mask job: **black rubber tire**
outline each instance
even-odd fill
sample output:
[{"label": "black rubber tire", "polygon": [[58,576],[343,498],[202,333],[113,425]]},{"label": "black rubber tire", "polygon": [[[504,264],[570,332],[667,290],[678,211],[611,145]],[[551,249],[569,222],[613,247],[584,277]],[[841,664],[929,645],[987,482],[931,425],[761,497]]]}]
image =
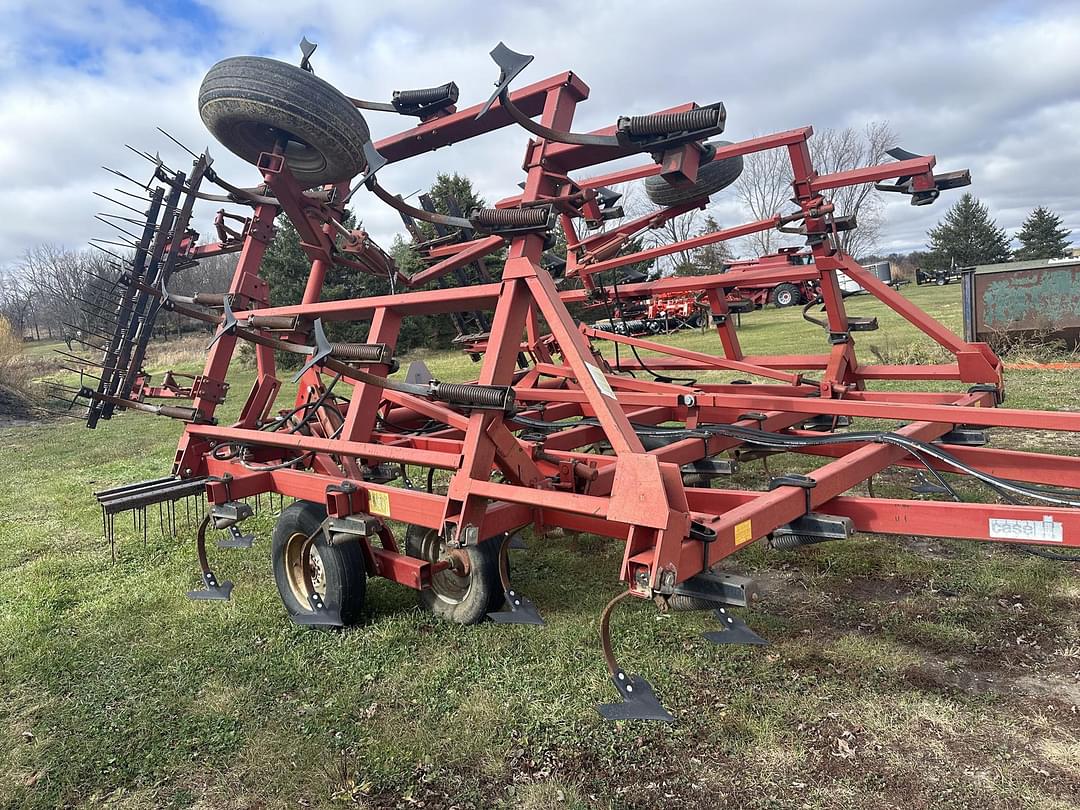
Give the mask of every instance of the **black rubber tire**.
[{"label": "black rubber tire", "polygon": [[944,277],[938,277],[935,281],[936,286],[945,286],[947,283],[947,279]]},{"label": "black rubber tire", "polygon": [[366,122],[359,110],[338,90],[327,82],[296,66],[264,57],[241,56],[221,60],[208,71],[200,87],[198,105],[203,122],[219,142],[244,160],[256,164],[262,152],[272,152],[281,133],[288,135],[290,141],[286,149],[286,163],[304,189],[349,180],[367,168],[363,149],[370,136]]},{"label": "black rubber tire", "polygon": [[[432,587],[418,591],[418,602],[423,609],[449,621],[464,625],[474,625],[484,620],[489,612],[498,610],[505,600],[498,567],[500,538],[465,547],[464,551],[469,558],[469,572],[464,578],[449,568],[432,576]],[[406,554],[415,558],[435,562],[443,555],[443,543],[437,531],[412,524],[406,534]]]},{"label": "black rubber tire", "polygon": [[[651,202],[657,205],[668,207],[687,202],[704,199],[734,183],[742,172],[744,163],[742,155],[725,159],[711,161],[699,167],[697,178],[693,186],[684,188],[672,185],[658,175],[646,178],[644,186],[646,194]],[[731,144],[727,141],[713,142],[712,146],[724,146]]]},{"label": "black rubber tire", "polygon": [[781,308],[799,305],[803,303],[801,290],[797,285],[786,283],[782,283],[773,289],[772,296],[773,303],[776,307]]},{"label": "black rubber tire", "polygon": [[310,605],[301,599],[296,589],[304,590],[302,575],[289,574],[289,561],[296,558],[290,549],[300,536],[307,537],[317,534],[313,542],[318,554],[325,583],[324,603],[329,611],[339,610],[344,625],[356,624],[361,619],[366,593],[366,574],[363,550],[358,541],[331,546],[319,529],[326,516],[325,506],[310,502],[298,501],[284,509],[276,522],[272,535],[272,561],[274,576],[281,600],[290,616],[313,613]]}]

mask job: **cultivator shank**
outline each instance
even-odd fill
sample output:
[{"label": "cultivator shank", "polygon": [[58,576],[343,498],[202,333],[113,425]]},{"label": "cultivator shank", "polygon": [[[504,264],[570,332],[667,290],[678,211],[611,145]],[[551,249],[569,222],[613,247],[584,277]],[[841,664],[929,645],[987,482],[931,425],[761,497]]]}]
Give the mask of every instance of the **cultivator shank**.
[{"label": "cultivator shank", "polygon": [[[715,570],[719,562],[763,538],[787,550],[869,532],[1067,547],[1080,546],[1080,459],[978,446],[978,432],[994,428],[1080,431],[1080,414],[1003,409],[1002,364],[986,344],[964,342],[841,252],[836,233],[855,224],[833,210],[832,189],[881,182],[920,205],[967,181],[966,173],[934,174],[935,157],[902,153],[894,162],[826,175],[813,169],[809,126],[735,143],[706,141],[725,129],[725,106],[687,103],[586,134],[571,130],[575,110],[590,91],[569,71],[516,90],[510,86],[532,59],[500,46],[493,53],[501,73],[488,103],[456,110],[456,84],[396,95],[390,106],[348,98],[311,75],[310,42],[301,68],[274,63],[282,81],[313,88],[302,141],[267,103],[247,112],[266,126],[256,161],[263,185],[249,191],[225,184],[230,201],[250,208],[241,230],[219,230],[220,243],[196,247],[188,223],[203,180],[221,183],[202,154],[188,174],[157,168],[142,231],[101,330],[105,340],[100,386],[81,390],[91,427],[120,408],[155,411],[187,422],[170,478],[106,497],[106,510],[203,489],[214,510],[200,526],[198,545],[206,598],[228,598],[231,584],[217,581],[207,558],[206,533],[213,526],[232,531],[245,517],[235,504],[268,492],[295,498],[275,529],[275,576],[289,612],[302,624],[347,624],[363,595],[362,578],[379,575],[420,591],[422,605],[453,620],[543,624],[536,606],[511,583],[507,561],[510,535],[531,524],[540,543],[549,527],[600,535],[624,544],[618,576],[627,588],[603,613],[601,633],[611,676],[624,702],[600,709],[608,717],[670,720],[646,681],[617,666],[607,627],[612,608],[626,596],[654,600],[663,610],[712,609],[721,629],[706,636],[721,645],[764,643],[729,610],[753,605],[754,583]],[[381,185],[395,163],[508,126],[528,129],[522,190],[489,208],[447,212],[407,204]],[[624,253],[630,239],[700,206],[738,176],[745,154],[784,149],[792,167],[792,211],[665,245]],[[778,283],[812,283],[821,297],[821,345],[798,354],[746,355],[728,309],[728,290]],[[567,305],[664,295],[696,296],[718,336],[715,352],[688,350],[642,337],[600,331],[574,322]],[[777,227],[795,231],[806,239],[806,263],[773,257],[714,275],[612,283],[618,269]],[[216,327],[204,370],[185,387],[169,376],[158,396],[191,396],[187,410],[144,405],[132,392],[147,389],[142,369],[154,316],[165,308]],[[866,365],[856,354],[856,334],[868,325],[847,313],[837,274],[845,274],[943,348],[953,359],[936,365]],[[404,319],[454,312],[480,362],[476,381],[439,382],[419,364],[398,379],[395,349]],[[278,214],[295,225],[311,268],[301,300],[273,308],[258,269]],[[400,212],[428,266],[409,278],[366,235],[343,226],[345,200],[358,207],[386,203]],[[421,123],[365,145],[343,174],[302,162],[312,149],[334,150],[349,139],[326,122],[359,116],[358,109],[415,116]],[[985,502],[875,498],[852,490],[892,466],[931,474],[940,492],[960,497],[949,480],[977,482],[989,497]],[[182,298],[168,294],[167,283],[183,261],[226,250],[240,250],[229,291]],[[332,265],[389,276],[404,291],[358,299],[321,300],[326,273]],[[241,340],[254,346],[257,378],[235,422],[218,423],[227,370]],[[611,186],[639,180],[664,204],[655,214],[622,223]],[[761,491],[718,486],[742,463],[762,459],[777,469]],[[296,399],[282,408],[275,351],[299,356]],[[333,342],[332,324],[369,323],[365,344]],[[644,159],[635,167],[591,176],[581,171],[636,154]],[[882,381],[945,383],[938,391],[880,386]],[[217,116],[215,134],[239,155],[242,150]],[[567,256],[551,259],[556,228],[566,236]],[[497,279],[483,259],[504,251],[506,259]],[[554,271],[579,285],[556,285]],[[245,84],[253,98],[267,88]]]}]

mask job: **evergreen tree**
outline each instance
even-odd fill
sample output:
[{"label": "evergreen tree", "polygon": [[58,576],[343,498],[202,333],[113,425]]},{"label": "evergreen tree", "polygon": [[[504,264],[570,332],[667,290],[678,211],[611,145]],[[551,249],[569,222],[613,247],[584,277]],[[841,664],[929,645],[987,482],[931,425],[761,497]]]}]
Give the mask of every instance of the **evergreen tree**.
[{"label": "evergreen tree", "polygon": [[1062,228],[1062,219],[1044,206],[1039,206],[1028,215],[1016,237],[1021,245],[1014,253],[1014,257],[1018,260],[1052,259],[1066,257],[1070,242],[1067,240],[1072,231]]},{"label": "evergreen tree", "polygon": [[998,228],[995,221],[991,220],[986,206],[981,203],[970,193],[965,193],[961,198],[946,214],[942,221],[928,232],[931,257],[930,267],[943,269],[953,266],[959,267],[1008,261],[1011,256],[1008,238],[1004,229]]},{"label": "evergreen tree", "polygon": [[[299,234],[286,216],[280,216],[276,223],[277,232],[265,255],[260,272],[269,285],[272,306],[290,305],[300,302],[312,263],[301,248]],[[458,331],[452,314],[403,318],[396,350],[399,355],[417,347],[448,348]],[[327,272],[321,299],[325,301],[380,296],[392,292],[389,279],[337,265],[331,265]],[[483,199],[477,195],[468,178],[455,174],[438,174],[429,194],[436,210],[443,214],[466,215],[472,208],[485,206]],[[431,264],[422,259],[411,242],[396,236],[389,252],[399,270],[408,275],[416,274]],[[331,340],[361,342],[367,339],[369,321],[326,323],[326,331]],[[473,267],[463,269],[464,281],[453,272],[424,286],[430,288],[481,283],[481,279]],[[484,257],[484,266],[492,278],[499,279],[505,258],[505,249]],[[416,222],[423,239],[435,238],[436,230],[430,223]],[[295,364],[296,356],[280,357],[282,364]],[[343,224],[353,228],[353,216],[348,214]],[[465,326],[475,329],[477,324],[471,320]]]},{"label": "evergreen tree", "polygon": [[[275,221],[276,231],[274,239],[267,248],[260,270],[260,276],[268,283],[271,306],[290,306],[301,301],[312,263],[301,247],[299,234],[287,216],[281,216]],[[332,264],[327,271],[320,299],[325,301],[358,298],[389,293],[389,280],[341,266]],[[324,325],[331,340],[346,342],[362,342],[366,340],[369,323],[363,322],[328,322]],[[278,361],[286,367],[298,366],[300,359],[297,355],[279,353]],[[353,215],[347,212],[342,224],[349,228],[353,227]]]},{"label": "evergreen tree", "polygon": [[[678,276],[719,274],[725,271],[727,265],[733,258],[727,243],[722,241],[707,245],[694,251],[692,261],[679,263],[675,269],[674,274]],[[704,222],[697,235],[703,235],[720,230],[720,225],[710,213],[705,218]]]}]

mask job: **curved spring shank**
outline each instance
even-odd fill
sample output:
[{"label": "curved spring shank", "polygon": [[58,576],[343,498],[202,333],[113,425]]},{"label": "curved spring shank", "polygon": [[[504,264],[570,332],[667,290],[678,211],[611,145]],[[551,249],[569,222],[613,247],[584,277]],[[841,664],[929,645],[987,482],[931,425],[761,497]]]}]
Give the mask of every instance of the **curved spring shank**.
[{"label": "curved spring shank", "polygon": [[509,86],[515,77],[533,60],[533,56],[516,53],[500,42],[490,54],[501,69],[500,79],[496,90],[478,114],[477,118],[483,116],[497,99],[512,119],[529,132],[550,141],[586,146],[598,146],[620,148],[625,146],[614,136],[558,131],[535,122],[515,105],[510,99]]},{"label": "curved spring shank", "polygon": [[603,655],[613,679],[620,670],[611,646],[610,630],[609,626],[611,614],[615,606],[621,601],[632,594],[629,589],[614,597],[606,606],[602,612],[600,624],[600,635]]},{"label": "curved spring shank", "polygon": [[199,562],[205,581],[208,576],[213,576],[213,572],[209,565],[206,547],[206,534],[211,518],[209,510],[199,525],[197,536],[197,553]]},{"label": "curved spring shank", "polygon": [[369,177],[365,182],[370,190],[381,200],[395,209],[417,220],[458,228],[470,229],[474,226],[468,219],[461,217],[455,217],[427,211],[407,204],[402,198],[392,195],[378,184],[377,180],[373,177]]}]

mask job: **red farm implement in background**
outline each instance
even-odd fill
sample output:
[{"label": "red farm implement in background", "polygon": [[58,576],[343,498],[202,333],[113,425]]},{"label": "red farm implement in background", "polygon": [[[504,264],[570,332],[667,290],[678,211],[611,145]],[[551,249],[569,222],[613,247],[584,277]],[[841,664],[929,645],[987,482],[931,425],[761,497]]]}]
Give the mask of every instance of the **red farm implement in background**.
[{"label": "red farm implement in background", "polygon": [[[601,645],[621,702],[599,707],[605,717],[671,720],[644,679],[619,668],[609,634],[610,611],[623,598],[650,599],[662,610],[713,609],[719,625],[707,638],[720,644],[764,643],[731,610],[752,604],[753,580],[713,572],[718,563],[761,538],[786,549],[867,532],[1030,544],[1052,549],[1080,546],[1080,459],[986,447],[989,429],[1080,431],[1080,414],[1007,409],[1001,362],[985,344],[963,341],[837,249],[836,233],[855,224],[829,201],[833,189],[874,182],[921,205],[970,180],[966,171],[935,174],[935,157],[895,152],[893,162],[830,174],[814,170],[807,126],[734,143],[711,140],[725,129],[724,105],[683,102],[652,114],[623,116],[597,132],[574,131],[575,109],[590,96],[583,79],[568,71],[511,90],[531,58],[497,46],[498,86],[488,101],[458,109],[456,85],[396,92],[386,103],[349,98],[313,74],[307,41],[300,67],[258,57],[229,58],[209,69],[198,98],[203,121],[220,142],[258,168],[257,186],[235,186],[217,175],[206,152],[178,171],[155,159],[153,181],[136,185],[137,228],[113,278],[95,291],[98,359],[93,382],[73,393],[92,427],[126,409],[166,415],[186,422],[170,476],[98,493],[108,530],[117,513],[202,495],[210,502],[196,539],[204,586],[192,599],[228,599],[233,585],[216,578],[207,553],[208,530],[227,531],[226,548],[252,544],[239,527],[252,510],[247,501],[269,492],[296,499],[279,517],[272,539],[275,579],[290,616],[302,624],[341,626],[354,622],[363,606],[366,576],[381,576],[418,591],[421,606],[453,621],[543,624],[536,606],[513,586],[506,561],[513,533],[531,526],[542,543],[546,527],[600,535],[622,544],[621,593],[601,614]],[[489,207],[447,214],[412,206],[387,188],[397,163],[507,127],[526,129],[522,190]],[[702,205],[739,175],[743,156],[773,148],[786,152],[794,177],[790,212],[624,255],[619,250],[636,235]],[[724,291],[781,285],[815,285],[824,308],[820,345],[768,356],[743,353]],[[703,301],[718,338],[713,353],[676,348],[639,336],[602,333],[574,321],[567,305],[671,296]],[[772,257],[719,274],[611,284],[606,271],[777,227],[804,236],[809,258],[798,264]],[[483,352],[475,382],[433,380],[420,366],[399,374],[395,348],[403,321],[440,313],[483,313]],[[865,365],[836,278],[841,271],[947,351],[950,361],[932,365]],[[217,330],[202,372],[161,405],[139,396],[150,331],[162,309],[209,324]],[[410,278],[363,232],[344,226],[346,205],[358,210],[382,204],[441,229],[421,247],[428,264]],[[311,269],[300,300],[273,308],[258,270],[280,215],[297,229]],[[735,451],[816,459],[812,473],[778,473],[763,491],[711,485],[733,470]],[[949,500],[897,500],[850,494],[855,486],[896,465],[926,471]],[[169,293],[169,279],[203,256],[239,253],[230,288],[185,297]],[[322,300],[323,279],[333,266],[395,277],[396,293],[358,299]],[[219,421],[230,364],[243,343],[253,344],[258,376],[234,422]],[[641,180],[660,212],[620,223],[607,186]],[[204,200],[245,210],[219,216],[218,241],[199,245],[190,226],[193,204]],[[500,279],[473,276],[467,285],[426,289],[498,251],[507,255]],[[361,110],[416,117],[417,124],[373,142]],[[563,272],[583,287],[558,288],[547,266],[558,227],[569,244]],[[333,342],[326,328],[336,322],[370,323],[366,343]],[[987,502],[956,502],[959,478],[985,486]],[[303,366],[295,376],[279,372],[274,353],[295,354]],[[603,172],[596,167],[634,155],[638,166]],[[295,397],[279,401],[285,375],[299,384]],[[733,382],[706,381],[714,372],[743,378]]]}]

